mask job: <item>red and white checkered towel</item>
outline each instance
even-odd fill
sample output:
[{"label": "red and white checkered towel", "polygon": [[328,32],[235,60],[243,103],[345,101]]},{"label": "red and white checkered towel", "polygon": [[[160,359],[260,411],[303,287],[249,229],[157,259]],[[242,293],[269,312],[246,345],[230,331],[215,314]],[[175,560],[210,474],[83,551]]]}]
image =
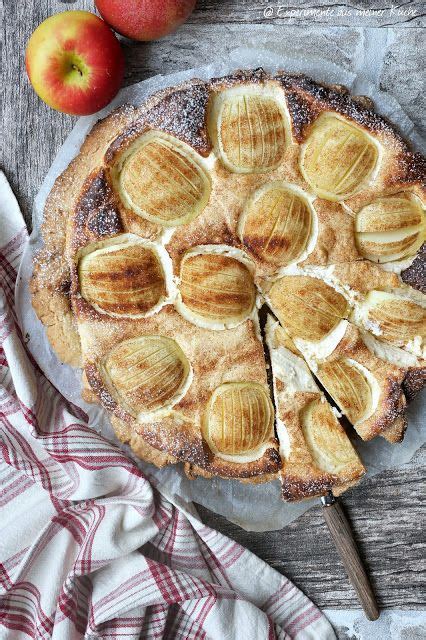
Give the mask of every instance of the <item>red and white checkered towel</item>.
[{"label": "red and white checkered towel", "polygon": [[243,547],[201,523],[194,511],[178,508],[163,497],[124,453],[88,427],[81,410],[69,404],[43,375],[27,351],[14,312],[14,291],[17,269],[28,236],[16,201],[2,173],[0,177],[0,496],[0,638],[65,639],[86,638],[152,639],[156,638],[191,639],[334,639],[332,628],[318,609],[289,581]]}]

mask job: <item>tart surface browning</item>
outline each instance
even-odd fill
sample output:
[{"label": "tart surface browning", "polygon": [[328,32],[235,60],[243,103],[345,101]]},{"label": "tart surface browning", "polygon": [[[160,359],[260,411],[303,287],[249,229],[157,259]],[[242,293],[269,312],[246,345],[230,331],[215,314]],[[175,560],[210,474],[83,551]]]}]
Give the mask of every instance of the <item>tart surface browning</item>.
[{"label": "tart surface browning", "polygon": [[[278,478],[284,499],[291,501],[343,490],[357,482],[365,471],[351,441],[356,433],[366,441],[379,435],[394,443],[401,440],[406,428],[405,405],[426,383],[426,284],[425,277],[426,199],[424,158],[412,152],[391,125],[373,111],[367,98],[352,97],[344,87],[321,85],[304,76],[279,72],[274,76],[258,69],[206,81],[196,80],[155,93],[141,106],[120,108],[94,127],[74,160],[56,182],[46,203],[43,227],[44,249],[36,256],[31,287],[34,308],[46,326],[50,342],[62,360],[83,368],[83,398],[104,405],[119,439],[130,444],[135,454],[159,466],[183,461],[188,475],[218,476],[256,483]],[[261,329],[259,310],[265,303],[274,314]],[[348,433],[338,419],[342,413],[353,429]]]}]

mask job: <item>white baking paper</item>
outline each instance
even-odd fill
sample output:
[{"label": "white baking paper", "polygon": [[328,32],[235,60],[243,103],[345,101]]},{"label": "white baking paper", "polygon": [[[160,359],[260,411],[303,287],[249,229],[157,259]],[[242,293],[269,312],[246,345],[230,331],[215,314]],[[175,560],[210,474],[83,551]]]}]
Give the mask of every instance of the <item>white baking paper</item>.
[{"label": "white baking paper", "polygon": [[[41,246],[40,228],[45,200],[57,176],[62,172],[77,153],[86,135],[95,122],[120,104],[126,103],[139,104],[155,91],[195,77],[206,79],[231,72],[237,68],[255,68],[261,66],[272,72],[282,69],[292,72],[306,73],[319,81],[344,84],[355,94],[369,95],[375,101],[378,111],[398,125],[401,131],[417,147],[421,144],[412,123],[393,98],[380,92],[372,82],[373,74],[367,72],[351,73],[335,65],[332,61],[316,59],[291,59],[266,50],[239,49],[233,51],[226,59],[218,59],[211,65],[165,76],[159,75],[123,89],[107,108],[95,115],[80,118],[61,148],[42,185],[34,203],[32,235],[23,257],[17,282],[16,295],[18,315],[24,335],[27,334],[28,347],[44,373],[63,395],[86,412],[91,425],[111,441],[117,442],[104,409],[86,403],[81,399],[80,390],[81,371],[60,363],[49,344],[43,327],[32,309],[28,283],[31,277],[33,253]],[[317,499],[291,505],[281,501],[278,481],[262,485],[248,485],[216,478],[211,480],[199,479],[188,481],[180,465],[158,469],[137,459],[137,463],[175,503],[194,501],[227,518],[247,530],[260,531],[280,529],[317,503]],[[381,438],[367,444],[357,440],[356,444],[370,475],[407,463],[425,440],[421,427],[425,406],[425,398],[415,400],[409,410],[409,427],[403,443],[392,446]],[[375,50],[376,59],[384,54]],[[374,43],[369,42],[370,49],[374,48]],[[122,447],[130,454],[129,447]]]}]

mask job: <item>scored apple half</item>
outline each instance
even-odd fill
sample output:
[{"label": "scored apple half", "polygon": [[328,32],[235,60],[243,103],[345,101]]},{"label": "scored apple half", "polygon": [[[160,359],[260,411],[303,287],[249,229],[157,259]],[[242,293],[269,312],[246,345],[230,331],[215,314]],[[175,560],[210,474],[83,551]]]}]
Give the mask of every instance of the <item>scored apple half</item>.
[{"label": "scored apple half", "polygon": [[394,196],[380,198],[362,208],[356,216],[355,224],[356,240],[359,252],[364,257],[372,261],[382,263],[399,260],[415,255],[417,251],[426,238],[425,214],[419,199],[413,195],[401,193]]},{"label": "scored apple half", "polygon": [[168,256],[159,255],[159,251],[166,252],[149,242],[133,238],[129,235],[123,235],[111,242],[99,243],[85,248],[78,263],[78,275],[81,296],[98,311],[116,317],[140,318],[156,311],[167,299],[169,293],[161,260]]},{"label": "scored apple half", "polygon": [[165,227],[173,227],[187,224],[201,213],[207,204],[210,196],[211,186],[210,176],[201,158],[192,148],[176,138],[162,132],[150,131],[139,138],[121,155],[113,170],[113,181],[124,205],[145,219]]},{"label": "scored apple half", "polygon": [[276,281],[269,291],[268,298],[277,317],[293,339],[314,342],[319,342],[332,332],[343,318],[347,317],[349,310],[348,302],[341,294],[318,278],[303,275],[297,276],[285,276]]},{"label": "scored apple half", "polygon": [[[369,292],[363,301],[358,304],[354,316],[355,320],[373,333],[381,340],[387,341],[399,347],[404,347],[422,357],[422,346],[426,336],[426,312],[425,307],[408,298],[382,291],[373,290]],[[426,295],[424,301],[426,305]]]},{"label": "scored apple half", "polygon": [[367,369],[355,361],[350,359],[341,358],[323,364],[318,368],[317,377],[342,411],[354,426],[368,419],[375,411],[380,391],[377,381]]},{"label": "scored apple half", "polygon": [[305,440],[315,464],[319,469],[331,474],[342,474],[357,458],[351,443],[328,403],[322,397],[309,403],[303,410],[301,414],[301,424]]},{"label": "scored apple half", "polygon": [[235,173],[260,173],[270,171],[277,167],[282,161],[289,137],[285,104],[283,94],[275,87],[247,86],[235,87],[222,91],[213,97],[209,117],[209,131],[216,152],[227,169]]},{"label": "scored apple half", "polygon": [[250,316],[254,308],[256,300],[256,290],[253,280],[252,272],[246,264],[232,256],[218,253],[209,253],[208,246],[203,253],[201,248],[193,250],[185,256],[181,264],[179,294],[176,307],[185,318],[194,323],[207,328],[220,329],[235,327]]},{"label": "scored apple half", "polygon": [[317,226],[316,214],[306,193],[292,185],[279,181],[275,181],[261,187],[250,197],[240,219],[238,233],[245,248],[258,261],[267,263],[276,268],[282,267],[301,259],[309,253],[309,246],[313,233]]},{"label": "scored apple half", "polygon": [[203,434],[213,453],[238,462],[238,457],[245,462],[247,458],[256,459],[264,453],[264,448],[268,446],[268,440],[273,437],[274,411],[272,402],[265,388],[260,384],[252,382],[229,382],[221,385],[214,391],[207,405],[203,421]]},{"label": "scored apple half", "polygon": [[192,370],[189,361],[177,342],[170,338],[157,335],[150,335],[123,341],[114,347],[103,359],[100,366],[100,373],[112,396],[129,414],[138,420],[143,421],[144,417],[168,411],[184,396],[191,382],[192,376]]},{"label": "scored apple half", "polygon": [[300,153],[300,169],[304,178],[316,193],[324,199],[337,201],[345,199],[361,190],[373,179],[379,160],[379,146],[372,136],[366,133],[359,127],[332,113],[324,113],[317,118]]}]

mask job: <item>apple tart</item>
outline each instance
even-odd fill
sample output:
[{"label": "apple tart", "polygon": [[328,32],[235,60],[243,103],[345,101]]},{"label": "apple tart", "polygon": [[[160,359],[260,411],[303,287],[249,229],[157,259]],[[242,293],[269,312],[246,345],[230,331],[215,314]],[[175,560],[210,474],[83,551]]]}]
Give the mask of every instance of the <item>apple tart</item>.
[{"label": "apple tart", "polygon": [[83,398],[104,405],[119,440],[129,443],[136,455],[159,466],[183,462],[188,476],[217,476],[255,483],[279,478],[284,499],[294,501],[332,491],[339,493],[358,481],[366,471],[356,451],[356,438],[384,437],[393,443],[401,440],[406,429],[405,406],[426,383],[425,160],[412,151],[391,125],[375,113],[369,98],[352,96],[343,86],[323,86],[304,76],[256,69],[206,81],[197,79],[156,93],[140,106],[123,106],[95,125],[73,161],[56,182],[46,202],[43,228],[44,247],[35,258],[31,287],[34,308],[46,327],[49,340],[61,360],[81,368]]}]

